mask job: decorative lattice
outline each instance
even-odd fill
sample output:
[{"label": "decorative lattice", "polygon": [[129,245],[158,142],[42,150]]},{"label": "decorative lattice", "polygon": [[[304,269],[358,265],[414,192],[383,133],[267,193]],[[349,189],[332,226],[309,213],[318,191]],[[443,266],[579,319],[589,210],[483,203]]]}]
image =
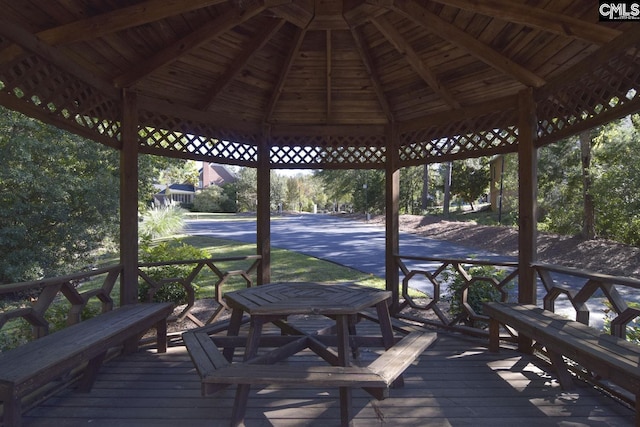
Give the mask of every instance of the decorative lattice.
[{"label": "decorative lattice", "polygon": [[401,142],[399,150],[400,162],[402,166],[451,160],[455,158],[484,156],[516,150],[517,142],[517,128],[515,124],[515,111],[510,110],[506,111],[498,111],[478,117],[461,120],[401,134]]},{"label": "decorative lattice", "polygon": [[215,127],[211,125],[190,120],[177,118],[142,110],[140,114],[139,144],[142,152],[166,155],[168,151],[181,153],[183,157],[198,159],[217,160],[225,163],[252,166],[257,166],[257,137],[253,135],[244,135]]},{"label": "decorative lattice", "polygon": [[640,51],[636,49],[629,49],[598,67],[591,69],[585,69],[585,73],[571,82],[560,87],[552,86],[545,88],[536,94],[538,121],[538,136],[541,146],[576,132],[574,128],[579,130],[588,126],[587,122],[599,115],[617,110],[625,111],[620,115],[629,113],[623,108],[631,103],[640,101]]},{"label": "decorative lattice", "polygon": [[271,140],[270,160],[272,167],[277,168],[295,165],[302,166],[323,167],[340,165],[355,168],[366,166],[384,167],[386,157],[385,136],[331,136],[299,137],[288,137],[280,136]]},{"label": "decorative lattice", "polygon": [[63,123],[66,127],[110,145],[118,146],[120,138],[120,101],[112,98],[86,83],[48,63],[35,55],[28,55],[0,68],[0,91],[13,96],[22,103],[25,109],[34,113],[42,118],[51,118],[54,122]]}]

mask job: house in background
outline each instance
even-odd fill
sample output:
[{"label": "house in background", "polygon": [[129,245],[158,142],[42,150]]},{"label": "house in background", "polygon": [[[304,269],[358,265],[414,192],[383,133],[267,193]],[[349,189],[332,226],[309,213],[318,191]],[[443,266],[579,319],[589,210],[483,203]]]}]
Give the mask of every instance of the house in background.
[{"label": "house in background", "polygon": [[155,188],[159,191],[153,196],[153,202],[155,206],[166,206],[174,204],[185,205],[193,204],[193,200],[196,193],[196,187],[191,184],[172,184],[168,185],[160,184],[154,184]]},{"label": "house in background", "polygon": [[224,165],[213,163],[203,162],[202,167],[199,172],[199,181],[198,186],[190,184],[154,184],[157,191],[154,195],[153,201],[155,206],[167,206],[171,204],[188,205],[192,204],[195,196],[197,192],[212,185],[220,186],[237,181],[236,175]]},{"label": "house in background", "polygon": [[222,186],[226,184],[236,182],[237,178],[235,174],[225,166],[220,164],[214,163],[203,162],[202,167],[200,170],[199,183],[198,188],[201,190],[212,185]]}]

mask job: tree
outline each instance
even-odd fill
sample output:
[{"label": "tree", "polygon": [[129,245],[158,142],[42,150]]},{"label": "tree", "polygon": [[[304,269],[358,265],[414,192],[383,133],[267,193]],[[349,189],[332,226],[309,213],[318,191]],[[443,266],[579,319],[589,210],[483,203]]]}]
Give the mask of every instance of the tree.
[{"label": "tree", "polygon": [[486,194],[489,187],[490,179],[490,174],[488,162],[486,158],[465,159],[467,160],[453,162],[451,192],[459,197],[465,202],[469,203],[473,211],[473,202],[479,199],[482,195]]},{"label": "tree", "polygon": [[400,210],[402,213],[413,214],[420,214],[422,210],[423,200],[425,196],[425,188],[428,188],[428,179],[425,184],[425,171],[429,169],[419,166],[415,166],[400,169],[400,192],[399,196],[400,202]]},{"label": "tree", "polygon": [[11,283],[67,273],[90,261],[92,256],[105,240],[115,241],[118,228],[118,207],[119,179],[117,151],[60,130],[0,107],[0,156],[3,162],[0,175],[0,283]]},{"label": "tree", "polygon": [[238,179],[235,184],[237,192],[237,208],[239,212],[255,212],[257,205],[257,169],[253,168],[241,168],[238,173]]},{"label": "tree", "polygon": [[[92,263],[98,250],[107,245],[115,245],[119,236],[119,151],[45,124],[0,107],[0,157],[3,163],[0,172],[0,283],[9,283],[65,274]],[[146,207],[154,192],[152,184],[161,170],[171,163],[168,159],[142,154],[139,158],[139,207]]]},{"label": "tree", "polygon": [[594,198],[592,192],[591,162],[592,134],[591,129],[580,133],[579,137],[581,153],[581,164],[583,191],[583,219],[582,232],[583,238],[589,240],[594,239],[596,235],[595,226],[595,211]]},{"label": "tree", "polygon": [[195,195],[193,202],[193,210],[200,212],[228,212],[228,208],[230,204],[229,196],[224,191],[222,187],[215,185],[211,185]]}]

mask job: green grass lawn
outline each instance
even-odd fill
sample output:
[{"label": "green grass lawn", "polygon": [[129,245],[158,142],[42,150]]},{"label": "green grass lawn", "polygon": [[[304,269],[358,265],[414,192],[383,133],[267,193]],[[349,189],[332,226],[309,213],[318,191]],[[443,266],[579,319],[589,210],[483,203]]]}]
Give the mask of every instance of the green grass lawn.
[{"label": "green grass lawn", "polygon": [[[353,282],[382,289],[385,285],[384,280],[375,276],[333,263],[288,250],[272,248],[271,257],[271,282],[291,282],[306,281],[332,283],[343,282]],[[210,253],[212,258],[222,258],[252,255],[256,253],[255,245],[228,240],[203,236],[180,236],[172,240],[176,243],[184,243],[205,250]],[[213,271],[206,267],[199,273],[194,283],[198,288],[196,298],[206,298],[214,296],[214,284],[218,280]],[[214,263],[221,271],[240,270],[246,270],[251,264],[253,260],[231,261]],[[224,291],[236,290],[246,286],[244,279],[238,276],[230,278],[224,285]]]}]

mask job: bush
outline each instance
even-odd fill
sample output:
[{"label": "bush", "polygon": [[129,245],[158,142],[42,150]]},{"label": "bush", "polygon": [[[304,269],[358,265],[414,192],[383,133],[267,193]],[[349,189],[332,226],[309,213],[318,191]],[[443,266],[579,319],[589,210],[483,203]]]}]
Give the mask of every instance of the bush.
[{"label": "bush", "polygon": [[[640,344],[640,319],[636,318],[627,325],[626,332],[626,340],[635,344]],[[604,324],[603,329],[605,333],[610,334],[611,332],[611,320],[615,317],[616,313],[612,310],[611,303],[607,300],[605,300],[604,303],[607,308],[605,310]],[[628,302],[628,307],[635,309],[640,309],[640,303],[634,302]]]},{"label": "bush", "polygon": [[[477,280],[468,287],[467,302],[476,314],[483,314],[483,302],[501,301],[502,297],[502,293],[494,287],[493,283],[489,280]],[[462,295],[466,282],[460,274],[452,269],[449,269],[443,273],[444,279],[449,282],[448,295],[446,299],[450,304],[449,312],[452,316],[456,317],[465,313],[462,301]],[[476,278],[494,278],[499,282],[507,276],[509,272],[492,266],[473,266],[467,270],[470,276]],[[512,282],[506,285],[505,292],[511,289],[516,285]]]},{"label": "bush", "polygon": [[[205,250],[174,240],[171,242],[163,242],[153,246],[147,244],[141,245],[141,250],[140,261],[144,263],[185,260],[196,260],[210,258],[210,254]],[[194,267],[193,263],[183,265],[170,265],[145,268],[145,272],[152,280],[158,281],[169,278],[186,278],[191,272]],[[155,293],[152,300],[155,302],[173,302],[178,305],[187,303],[187,293],[183,286],[179,283],[166,283]],[[149,300],[150,285],[142,280],[139,284],[139,301],[144,302]],[[192,284],[196,291],[198,286]]]},{"label": "bush", "polygon": [[176,206],[156,207],[154,206],[143,213],[142,217],[142,221],[139,228],[139,233],[142,241],[147,242],[153,239],[170,236],[175,234],[181,231],[184,225],[184,216],[186,211]]}]

